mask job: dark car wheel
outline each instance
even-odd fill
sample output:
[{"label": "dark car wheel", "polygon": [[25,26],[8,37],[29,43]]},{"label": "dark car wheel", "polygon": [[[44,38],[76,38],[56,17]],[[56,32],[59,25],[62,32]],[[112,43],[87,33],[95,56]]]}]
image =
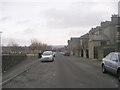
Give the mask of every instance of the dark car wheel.
[{"label": "dark car wheel", "polygon": [[118,80],[120,83],[120,68],[118,71]]},{"label": "dark car wheel", "polygon": [[102,65],[102,72],[105,73],[106,73],[106,69],[104,65]]}]

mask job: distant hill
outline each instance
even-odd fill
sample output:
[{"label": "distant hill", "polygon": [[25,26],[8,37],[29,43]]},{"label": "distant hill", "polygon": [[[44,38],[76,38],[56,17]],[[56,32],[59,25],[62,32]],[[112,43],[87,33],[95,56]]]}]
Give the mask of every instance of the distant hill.
[{"label": "distant hill", "polygon": [[54,49],[62,48],[66,45],[52,45],[50,46]]}]

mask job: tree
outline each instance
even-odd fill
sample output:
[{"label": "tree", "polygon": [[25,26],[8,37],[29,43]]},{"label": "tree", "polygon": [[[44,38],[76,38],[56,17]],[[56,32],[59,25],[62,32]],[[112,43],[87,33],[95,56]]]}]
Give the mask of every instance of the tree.
[{"label": "tree", "polygon": [[41,51],[48,50],[49,49],[50,51],[50,48],[47,44],[43,43],[42,42],[37,40],[38,39],[33,39],[32,38],[30,47],[33,52],[34,50],[34,54],[36,51],[37,53]]},{"label": "tree", "polygon": [[35,39],[33,39],[32,41],[31,39],[31,43],[30,47],[33,51],[36,50],[40,50],[41,49],[42,43],[39,41]]},{"label": "tree", "polygon": [[8,52],[11,53],[15,53],[19,52],[19,47],[18,49],[19,45],[14,41],[12,40],[8,43],[7,47],[9,48]]},{"label": "tree", "polygon": [[15,47],[19,46],[15,41],[11,40],[8,44],[7,46],[11,47]]}]

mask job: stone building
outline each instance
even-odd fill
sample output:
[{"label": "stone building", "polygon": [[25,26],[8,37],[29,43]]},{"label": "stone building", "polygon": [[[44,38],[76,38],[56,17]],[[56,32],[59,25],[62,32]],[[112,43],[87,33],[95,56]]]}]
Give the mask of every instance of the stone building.
[{"label": "stone building", "polygon": [[118,15],[112,15],[111,20],[112,21],[109,21],[101,22],[101,25],[95,28],[92,28],[89,32],[89,45],[88,43],[89,49],[89,58],[94,59],[98,59],[100,60],[105,56],[112,51],[115,51],[116,49],[116,42],[117,38],[116,37],[117,33],[117,29],[116,26],[118,23]]},{"label": "stone building", "polygon": [[118,22],[116,27],[117,29],[116,42],[116,51],[119,51],[120,53],[120,0],[118,3],[118,21],[116,22]]},{"label": "stone building", "polygon": [[68,40],[68,49],[71,55],[79,55],[79,50],[80,42],[80,38],[78,37],[72,37],[70,38],[72,39]]},{"label": "stone building", "polygon": [[111,21],[109,21],[101,22],[100,26],[95,27],[97,28],[92,28],[89,32],[89,33],[84,35],[79,38],[72,38],[69,40],[68,41],[68,46],[69,50],[73,55],[77,53],[76,52],[82,57],[89,57],[91,59],[97,59],[101,60],[104,57],[109,53],[113,51],[119,51],[120,53],[120,2],[119,0],[118,7],[118,15],[115,15],[115,14],[111,16]]},{"label": "stone building", "polygon": [[89,34],[88,33],[80,37],[80,56],[86,58],[90,57],[89,56],[88,52],[89,54],[88,50],[88,46]]}]

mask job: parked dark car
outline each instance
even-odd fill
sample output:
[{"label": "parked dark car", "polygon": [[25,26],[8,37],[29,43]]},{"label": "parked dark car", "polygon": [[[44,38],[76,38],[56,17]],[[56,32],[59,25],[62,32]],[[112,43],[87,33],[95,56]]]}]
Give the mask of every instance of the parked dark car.
[{"label": "parked dark car", "polygon": [[106,57],[102,59],[102,72],[105,73],[108,71],[109,71],[117,75],[119,82],[120,80],[120,52],[111,52],[111,53],[106,56]]}]

